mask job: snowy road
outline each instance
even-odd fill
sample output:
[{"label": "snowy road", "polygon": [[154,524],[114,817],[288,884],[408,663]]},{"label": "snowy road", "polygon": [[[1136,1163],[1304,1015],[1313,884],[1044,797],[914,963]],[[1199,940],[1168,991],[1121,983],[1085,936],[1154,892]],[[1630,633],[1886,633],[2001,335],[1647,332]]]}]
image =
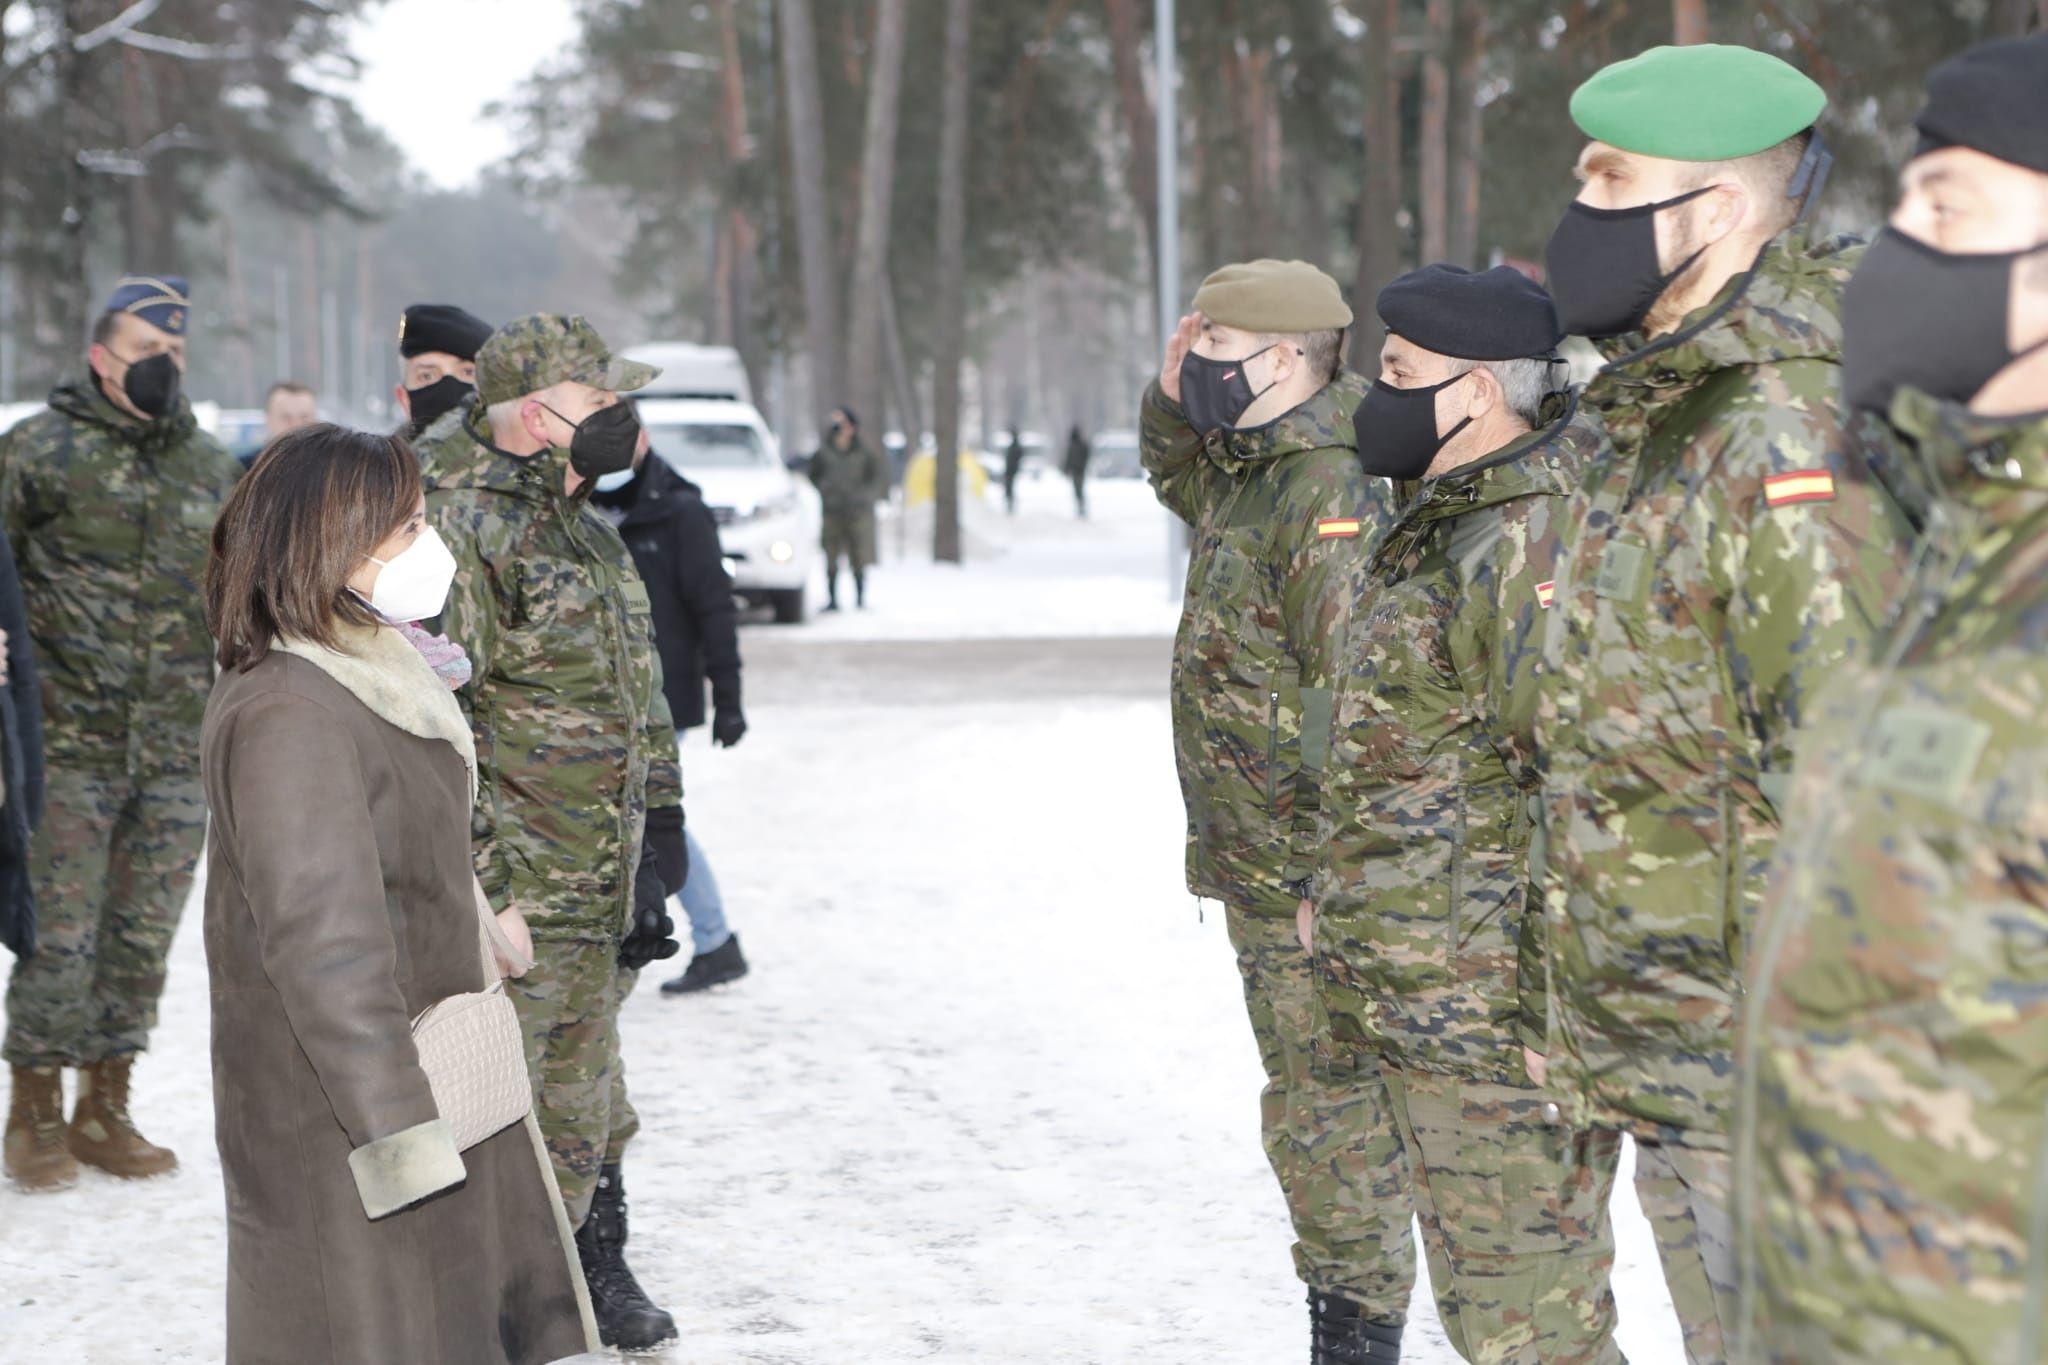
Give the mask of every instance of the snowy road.
[{"label": "snowy road", "polygon": [[[928,1361],[1007,1365],[1292,1365],[1306,1357],[1304,1305],[1286,1254],[1290,1233],[1256,1137],[1257,1066],[1221,921],[1180,891],[1181,817],[1169,750],[1161,637],[891,644],[840,638],[831,630],[747,631],[750,736],[736,751],[684,750],[690,819],[712,855],[755,974],[711,999],[668,1000],[647,979],[625,1012],[630,1077],[647,1128],[626,1161],[636,1267],[684,1326],[674,1362],[818,1365]],[[137,1116],[187,1161],[172,1179],[128,1188],[94,1176],[74,1192],[32,1200],[0,1188],[0,1361],[125,1365],[219,1360],[223,1234],[206,1060],[205,971],[195,912],[178,938],[159,1041],[138,1073]],[[1623,1344],[1639,1364],[1682,1360],[1641,1219],[1621,1198]],[[1420,1295],[1407,1360],[1452,1362]],[[1155,560],[1149,541],[1128,553],[1134,583]]]}]

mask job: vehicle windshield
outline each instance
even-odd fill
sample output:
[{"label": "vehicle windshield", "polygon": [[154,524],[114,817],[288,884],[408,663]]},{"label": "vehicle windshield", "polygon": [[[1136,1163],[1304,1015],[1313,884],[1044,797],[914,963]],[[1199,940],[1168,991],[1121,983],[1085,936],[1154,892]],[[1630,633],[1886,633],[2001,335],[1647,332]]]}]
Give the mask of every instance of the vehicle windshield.
[{"label": "vehicle windshield", "polygon": [[711,468],[750,468],[770,465],[772,461],[759,432],[752,426],[740,423],[710,423],[649,421],[647,425],[653,451],[681,472]]}]

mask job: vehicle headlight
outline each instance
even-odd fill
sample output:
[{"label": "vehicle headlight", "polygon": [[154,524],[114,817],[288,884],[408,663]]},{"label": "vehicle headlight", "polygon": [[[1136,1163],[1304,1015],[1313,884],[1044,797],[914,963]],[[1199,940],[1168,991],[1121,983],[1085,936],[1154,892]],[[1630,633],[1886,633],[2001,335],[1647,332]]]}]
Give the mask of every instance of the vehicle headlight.
[{"label": "vehicle headlight", "polygon": [[795,548],[790,542],[779,540],[771,544],[768,554],[771,560],[778,564],[788,564],[795,558]]}]

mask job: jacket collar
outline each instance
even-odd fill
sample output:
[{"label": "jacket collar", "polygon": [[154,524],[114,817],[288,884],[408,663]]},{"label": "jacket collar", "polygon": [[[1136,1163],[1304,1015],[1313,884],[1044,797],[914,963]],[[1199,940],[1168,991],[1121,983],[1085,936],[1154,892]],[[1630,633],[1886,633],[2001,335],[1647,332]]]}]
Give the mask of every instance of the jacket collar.
[{"label": "jacket collar", "polygon": [[1598,344],[1608,362],[1598,377],[1598,388],[1617,384],[1637,402],[1658,402],[1686,391],[1716,372],[1734,367],[1799,359],[1838,359],[1841,341],[1840,296],[1864,249],[1859,239],[1843,236],[1815,242],[1801,228],[1767,242],[1750,270],[1730,281],[1715,299],[1689,315],[1673,333],[1648,341],[1640,332]]},{"label": "jacket collar", "polygon": [[447,742],[458,751],[470,775],[472,796],[476,789],[476,759],[473,733],[451,691],[415,649],[395,629],[342,626],[338,633],[341,653],[299,638],[275,640],[271,648],[312,664],[344,688],[374,714],[399,729],[420,738]]},{"label": "jacket collar", "polygon": [[51,392],[48,402],[52,409],[81,422],[104,430],[123,443],[142,449],[153,450],[170,446],[188,437],[198,428],[188,400],[181,396],[173,412],[153,421],[141,421],[114,405],[106,395],[96,377],[88,374],[85,378],[60,385]]},{"label": "jacket collar", "polygon": [[515,456],[493,445],[483,407],[476,402],[440,417],[420,440],[431,451],[426,479],[428,489],[481,489],[541,502],[568,500],[563,488],[566,471],[566,455],[553,447],[529,456]]},{"label": "jacket collar", "polygon": [[1368,385],[1357,375],[1347,370],[1299,406],[1261,427],[1224,429],[1210,434],[1203,442],[1206,458],[1233,477],[1288,455],[1330,447],[1356,448],[1353,415]]},{"label": "jacket collar", "polygon": [[2048,505],[2048,412],[2015,418],[1990,418],[1971,413],[1966,407],[1908,389],[1896,394],[1889,414],[1891,425],[1910,441],[1923,474],[1943,498],[1968,508],[1995,524],[2009,524]]}]

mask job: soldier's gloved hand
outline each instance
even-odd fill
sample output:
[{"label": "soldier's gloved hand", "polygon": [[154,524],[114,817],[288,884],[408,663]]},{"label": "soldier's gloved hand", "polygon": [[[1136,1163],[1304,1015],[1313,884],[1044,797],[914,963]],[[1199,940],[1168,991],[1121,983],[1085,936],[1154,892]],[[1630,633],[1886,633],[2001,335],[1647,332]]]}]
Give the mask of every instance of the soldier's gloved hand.
[{"label": "soldier's gloved hand", "polygon": [[729,748],[737,745],[747,732],[748,726],[743,714],[737,705],[716,708],[712,728],[713,741],[718,747]]},{"label": "soldier's gloved hand", "polygon": [[618,959],[620,966],[635,970],[676,955],[681,947],[674,937],[675,925],[667,910],[667,894],[652,850],[644,847],[634,884],[634,921],[632,930],[621,944]]},{"label": "soldier's gloved hand", "polygon": [[662,883],[670,896],[681,893],[688,876],[689,866],[688,846],[684,833],[684,813],[680,806],[651,809],[647,815],[643,840],[643,858],[652,855]]}]

